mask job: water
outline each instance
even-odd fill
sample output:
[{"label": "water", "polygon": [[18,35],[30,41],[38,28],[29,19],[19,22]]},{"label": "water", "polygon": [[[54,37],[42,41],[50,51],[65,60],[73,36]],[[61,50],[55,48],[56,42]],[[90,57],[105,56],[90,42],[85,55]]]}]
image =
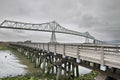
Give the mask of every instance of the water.
[{"label": "water", "polygon": [[[19,59],[13,54],[12,55],[12,51],[8,50],[4,51],[0,51],[0,78],[10,76],[14,76],[24,74],[30,71],[27,71],[27,68],[31,67],[30,66],[28,67],[25,65],[21,64]],[[79,73],[81,74],[85,74],[90,72],[91,70],[81,66],[79,66]],[[55,73],[56,71],[55,70],[57,69],[54,69]],[[63,75],[63,70],[62,73]]]},{"label": "water", "polygon": [[[80,66],[79,64],[78,68],[80,68],[78,70],[80,71],[78,71],[80,75],[83,75],[91,72],[93,70]],[[54,67],[54,73],[58,72],[56,71],[56,67]],[[61,71],[62,75],[64,75],[64,70]],[[75,74],[74,72],[75,76],[76,76],[75,72],[76,74],[76,68],[74,68]],[[41,65],[41,68],[43,68],[43,62]],[[72,64],[70,70],[72,71]],[[67,69],[68,72],[68,65],[66,69]],[[47,70],[47,68],[45,71],[46,74]],[[45,65],[47,66],[47,62]],[[52,73],[52,69],[50,72]],[[64,64],[61,65],[64,66]]]},{"label": "water", "polygon": [[20,62],[17,57],[15,57],[14,53],[13,55],[11,51],[7,50],[5,51],[0,51],[0,78],[10,76],[14,76],[24,74],[27,72],[25,69],[26,68],[28,67],[19,63]]}]

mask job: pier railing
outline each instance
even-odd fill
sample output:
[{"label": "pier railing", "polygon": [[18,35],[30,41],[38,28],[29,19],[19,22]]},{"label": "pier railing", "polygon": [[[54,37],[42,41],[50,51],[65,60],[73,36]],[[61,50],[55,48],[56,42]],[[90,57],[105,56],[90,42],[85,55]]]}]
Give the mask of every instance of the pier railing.
[{"label": "pier railing", "polygon": [[120,58],[119,60],[120,54],[120,45],[105,45],[89,44],[74,44],[70,43],[72,44],[66,43],[67,44],[61,43],[56,43],[58,44],[54,43],[11,43],[13,44],[20,45],[28,47],[32,47],[33,48],[45,50],[49,52],[53,52],[57,54],[62,54],[64,56],[68,56],[73,57],[75,58],[84,60],[89,61],[95,63],[97,63],[103,65],[111,66],[116,68],[120,68]]}]

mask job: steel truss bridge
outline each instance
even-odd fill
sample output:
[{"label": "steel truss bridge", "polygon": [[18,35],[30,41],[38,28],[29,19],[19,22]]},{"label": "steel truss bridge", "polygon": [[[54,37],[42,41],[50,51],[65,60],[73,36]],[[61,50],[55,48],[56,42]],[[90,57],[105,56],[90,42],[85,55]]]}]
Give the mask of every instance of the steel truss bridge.
[{"label": "steel truss bridge", "polygon": [[37,24],[28,23],[13,21],[9,20],[5,20],[0,24],[0,28],[4,28],[15,29],[27,30],[40,31],[48,32],[52,32],[50,40],[50,42],[55,43],[57,42],[55,33],[60,33],[69,34],[85,37],[86,39],[86,41],[84,42],[88,43],[89,41],[89,39],[93,39],[94,44],[95,43],[99,43],[98,42],[100,43],[102,41],[97,40],[87,32],[83,33],[71,30],[65,28],[60,25],[55,21],[53,21],[45,23]]},{"label": "steel truss bridge", "polygon": [[[93,39],[95,43],[99,41],[97,40],[87,32],[83,33],[67,29],[61,26],[56,22],[54,21],[46,23],[39,24],[35,24],[19,22],[7,20],[5,20],[0,24],[0,28],[4,28],[17,29],[26,30],[41,31],[48,32],[52,32],[51,39],[49,41],[53,43],[36,43],[18,42],[10,43],[10,47],[17,50],[29,59],[30,59],[30,61],[35,63],[35,67],[43,68],[42,74],[43,73],[45,73],[45,67],[51,68],[52,72],[54,72],[54,67],[56,67],[55,75],[57,73],[56,80],[59,80],[61,73],[62,69],[64,71],[64,75],[69,75],[69,71],[71,74],[71,70],[73,75],[76,73],[76,76],[79,76],[79,71],[78,69],[79,65],[84,64],[91,67],[100,69],[101,70],[105,71],[110,69],[115,72],[118,70],[120,70],[120,45],[96,44],[90,44],[64,43],[57,43],[55,33],[62,33],[75,35],[84,37],[87,39]],[[50,74],[50,70],[46,72]],[[63,63],[66,66],[62,66]],[[47,64],[47,65],[44,64],[48,63]],[[42,63],[43,65],[43,66],[41,65]],[[57,44],[52,44],[55,43]],[[68,70],[66,69],[69,68]],[[72,68],[71,66],[72,64]]]}]

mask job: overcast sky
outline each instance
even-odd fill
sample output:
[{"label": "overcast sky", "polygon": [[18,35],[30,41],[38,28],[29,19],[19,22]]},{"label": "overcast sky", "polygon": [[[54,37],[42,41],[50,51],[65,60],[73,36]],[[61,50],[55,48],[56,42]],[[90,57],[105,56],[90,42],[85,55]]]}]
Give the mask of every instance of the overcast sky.
[{"label": "overcast sky", "polygon": [[[120,40],[120,0],[0,0],[0,22],[1,22],[7,19],[7,20],[11,20],[23,22],[38,23],[53,21],[56,21],[61,25],[69,29],[74,30],[81,32],[85,32],[87,31],[93,36],[97,39],[102,40]],[[0,40],[5,40],[9,41],[16,40],[20,41],[21,40],[43,41],[49,41],[50,35],[51,33],[40,32],[28,31],[10,30],[4,29],[0,29]],[[57,34],[57,37],[58,41],[76,41],[80,42],[80,35],[79,37],[77,36],[61,34]]]}]

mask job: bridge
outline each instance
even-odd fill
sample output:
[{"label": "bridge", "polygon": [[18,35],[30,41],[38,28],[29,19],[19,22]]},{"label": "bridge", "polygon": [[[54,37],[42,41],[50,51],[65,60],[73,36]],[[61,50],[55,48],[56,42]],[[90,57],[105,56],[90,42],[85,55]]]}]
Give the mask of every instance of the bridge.
[{"label": "bridge", "polygon": [[[50,42],[46,43],[40,43],[22,42],[18,42],[10,43],[10,48],[17,50],[19,52],[29,59],[30,59],[31,63],[32,61],[35,65],[35,67],[39,67],[40,68],[42,73],[46,73],[48,74],[53,73],[57,75],[56,80],[59,80],[61,73],[62,70],[64,73],[64,75],[71,75],[71,72],[73,76],[79,76],[79,65],[83,64],[101,69],[101,70],[105,71],[109,68],[110,68],[114,71],[119,70],[120,68],[120,45],[99,44],[98,43],[98,42],[102,42],[96,39],[87,32],[83,33],[70,30],[67,29],[61,26],[56,22],[54,21],[46,23],[39,24],[35,24],[12,21],[6,20],[5,21],[1,23],[0,28],[18,29],[25,30],[43,31],[48,32],[52,32]],[[94,45],[93,43],[89,44],[79,43],[58,43],[56,39],[55,33],[62,33],[76,35],[84,37],[88,40],[89,39],[93,39],[94,41]]]},{"label": "bridge", "polygon": [[59,80],[60,76],[60,75],[64,75],[60,72],[62,71],[65,73],[63,74],[68,76],[72,74],[74,77],[78,77],[80,75],[79,70],[79,65],[87,65],[91,67],[96,68],[101,70],[106,71],[109,69],[110,69],[114,72],[120,69],[120,45],[105,45],[87,44],[68,44],[50,43],[19,43],[15,42],[17,43],[12,43],[10,44],[12,48],[13,48],[24,55],[25,56],[29,59],[30,59],[30,61],[35,63],[35,67],[42,69],[42,73],[44,73],[48,74],[52,73],[57,75],[56,80]]},{"label": "bridge", "polygon": [[55,43],[57,42],[55,33],[61,33],[74,35],[81,36],[86,38],[85,43],[89,43],[89,39],[92,39],[93,41],[93,43],[104,43],[101,41],[96,39],[87,32],[85,32],[83,33],[71,30],[65,28],[60,25],[55,21],[53,21],[45,23],[37,24],[28,23],[13,21],[9,20],[5,20],[0,24],[0,28],[16,29],[22,30],[26,30],[39,31],[48,32],[52,32],[50,40],[50,42]]}]

